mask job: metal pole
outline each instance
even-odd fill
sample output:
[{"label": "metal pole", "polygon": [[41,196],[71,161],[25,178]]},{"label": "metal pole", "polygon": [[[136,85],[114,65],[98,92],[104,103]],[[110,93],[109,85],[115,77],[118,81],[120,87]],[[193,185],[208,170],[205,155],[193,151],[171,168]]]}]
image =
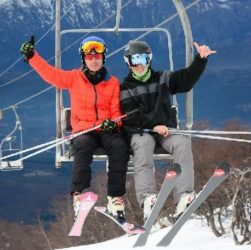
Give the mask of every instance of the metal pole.
[{"label": "metal pole", "polygon": [[[172,0],[175,6],[180,18],[182,25],[185,37],[186,53],[186,66],[190,65],[193,59],[193,40],[191,28],[189,20],[184,7],[181,0]],[[191,130],[191,129],[193,125],[193,89],[186,94],[186,116],[185,121],[186,119],[185,125],[187,129]]]},{"label": "metal pole", "polygon": [[[60,0],[56,0],[55,13],[55,61],[55,65],[57,68],[61,68],[61,50],[60,31],[61,27],[60,26]],[[62,138],[62,134],[61,127],[62,129],[61,122],[62,100],[62,92],[60,89],[56,88],[56,139]],[[56,167],[57,167],[61,166],[61,162],[57,159],[59,159],[61,155],[61,147],[59,144],[56,148],[56,153],[55,158],[56,156],[55,163]]]},{"label": "metal pole", "polygon": [[[22,131],[21,122],[18,115],[16,111],[16,107],[14,106],[12,106],[13,111],[16,119],[16,123],[15,126],[11,132],[7,135],[4,138],[1,142],[0,145],[0,170],[4,170],[4,165],[2,159],[3,155],[2,154],[2,148],[4,144],[4,143],[8,141],[8,138],[10,138],[10,142],[12,136],[17,130],[18,128],[20,131],[20,141],[21,151],[23,148],[23,144],[22,139],[23,141],[22,135]],[[23,164],[21,160],[20,163],[19,169],[21,169],[23,166]],[[11,144],[9,148],[11,151]]]},{"label": "metal pole", "polygon": [[117,10],[116,19],[115,30],[115,34],[118,35],[120,23],[121,10],[121,6],[122,6],[121,0],[116,1],[118,2],[117,5]]}]

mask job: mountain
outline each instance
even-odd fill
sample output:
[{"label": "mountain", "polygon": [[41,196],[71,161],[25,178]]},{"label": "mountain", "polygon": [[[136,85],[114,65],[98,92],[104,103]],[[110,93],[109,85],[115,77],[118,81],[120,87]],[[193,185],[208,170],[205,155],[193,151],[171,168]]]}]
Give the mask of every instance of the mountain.
[{"label": "mountain", "polygon": [[[196,98],[195,119],[200,120],[206,118],[212,121],[212,125],[218,125],[233,117],[250,123],[249,113],[251,104],[247,95],[251,85],[246,81],[250,76],[250,67],[251,61],[249,55],[251,51],[251,31],[249,27],[251,4],[250,0],[235,1],[227,0],[203,0],[187,10],[193,33],[194,40],[202,44],[206,44],[217,50],[217,54],[209,59],[207,69],[202,78],[204,83],[199,82],[196,87],[201,95],[205,93],[211,93],[211,98],[206,103],[204,98]],[[13,1],[0,0],[0,15],[1,25],[0,30],[3,38],[0,42],[1,61],[0,66],[0,87],[2,93],[13,93],[7,98],[1,98],[0,107],[5,107],[23,99],[46,86],[35,74],[30,74],[9,84],[9,82],[27,72],[30,68],[20,60],[6,72],[5,71],[20,57],[19,50],[22,42],[29,39],[32,33],[36,36],[37,43],[36,48],[42,56],[54,65],[54,23],[55,1],[23,0]],[[61,29],[96,28],[110,28],[115,26],[116,1],[72,0],[61,1]],[[166,20],[176,12],[172,1],[156,0],[138,0],[136,1],[122,1],[122,5],[126,5],[122,9],[120,27],[153,27]],[[62,38],[62,68],[67,69],[79,67],[81,62],[78,53],[78,46],[84,34],[64,34]],[[160,27],[166,28],[170,31],[172,38],[175,69],[184,67],[184,37],[179,18],[176,17]],[[158,33],[152,33],[144,38],[151,44],[154,53],[153,66],[159,69],[164,69],[168,68],[166,37]],[[98,33],[107,41],[108,55],[126,44],[129,40],[135,38],[142,33],[122,32],[117,36],[113,33]],[[110,58],[106,64],[109,69],[122,80],[128,69],[123,61],[123,49]],[[210,104],[226,98],[219,108],[220,113],[214,113],[215,107]],[[186,0],[183,6],[187,6],[194,2]],[[220,116],[227,108],[226,117]],[[34,81],[39,82],[36,86],[32,86]],[[222,93],[220,86],[225,86]],[[208,83],[211,78],[213,83]],[[229,75],[234,76],[230,80]],[[223,91],[228,88],[232,90]],[[1,87],[7,83],[6,87]],[[234,95],[238,91],[238,96]]]},{"label": "mountain", "polygon": [[[43,1],[35,0],[0,0],[0,11],[1,25],[0,30],[3,38],[0,43],[0,53],[4,56],[1,61],[0,68],[3,69],[15,61],[19,56],[18,51],[22,42],[33,34],[40,40],[47,31],[49,33],[38,43],[37,48],[45,58],[54,56],[54,23],[55,1],[47,0]],[[227,48],[244,45],[250,42],[251,32],[249,28],[250,14],[251,4],[250,0],[202,0],[187,11],[191,23],[194,39],[201,43],[205,43],[213,47],[221,50]],[[61,1],[61,29],[94,28],[98,26],[104,28],[109,28],[115,25],[116,1],[78,0],[73,1],[69,0]],[[136,1],[127,1],[122,1],[122,5],[127,5],[122,9],[120,27],[153,27],[165,20],[176,12],[176,11],[171,1],[157,0],[138,0]],[[178,17],[161,26],[170,29],[173,40],[175,54],[181,55],[184,51],[183,31]],[[135,38],[137,34],[121,34],[117,37],[111,33],[103,36],[107,37],[109,51],[112,51],[128,41],[128,37]],[[153,34],[147,37],[155,49],[153,50],[158,54],[162,54],[157,48],[167,49],[163,36],[159,35],[155,38]],[[67,47],[71,42],[76,40],[76,37],[81,38],[80,34],[76,35],[64,35],[62,39],[62,48]],[[70,49],[68,54],[77,56],[76,52],[78,48],[79,42]],[[68,65],[74,66],[75,58],[67,57]],[[194,1],[185,0],[183,6],[187,6]]]},{"label": "mountain", "polygon": [[[250,28],[251,18],[251,0],[201,0],[187,11],[191,24],[194,40],[202,44],[207,44],[213,49],[217,50],[217,54],[210,57],[206,70],[194,89],[194,119],[195,123],[202,120],[210,121],[214,128],[232,119],[238,119],[250,125],[251,119],[250,113],[251,109],[250,93],[251,89],[251,58],[251,32]],[[36,49],[45,59],[54,65],[54,24],[55,0],[0,0],[0,30],[1,34],[0,45],[0,110],[3,110],[3,117],[0,121],[0,141],[15,127],[16,119],[10,106],[24,100],[27,100],[17,106],[17,112],[23,127],[24,149],[51,140],[55,137],[55,90],[51,89],[35,98],[28,99],[32,96],[48,87],[35,72],[27,73],[32,69],[21,59],[19,50],[22,43],[28,40],[33,33],[36,38]],[[11,219],[15,213],[14,220],[32,221],[38,208],[45,209],[55,194],[67,192],[70,173],[69,163],[58,172],[54,167],[53,150],[25,162],[25,170],[13,173],[0,173],[0,194],[4,199],[5,206],[1,206],[0,217]],[[113,0],[63,0],[61,4],[61,29],[94,28],[114,28],[116,15],[117,1]],[[122,1],[123,8],[121,14],[120,28],[153,27],[163,22],[177,12],[171,1],[159,0]],[[179,17],[175,17],[161,26],[169,30],[172,37],[174,64],[176,69],[184,67],[185,52],[184,43],[184,36]],[[67,34],[62,36],[62,68],[69,69],[79,67],[81,63],[78,52],[79,44],[85,34]],[[144,38],[151,46],[154,54],[153,66],[159,69],[169,69],[167,46],[167,39],[163,34],[151,33]],[[96,33],[105,39],[108,49],[108,56],[126,44],[128,40],[136,38],[143,33],[121,33],[117,35],[113,33]],[[106,65],[110,71],[121,79],[127,72],[127,67],[123,61],[123,48],[118,53],[107,59]],[[180,119],[184,122],[184,95],[179,95]],[[18,205],[22,204],[22,209],[17,214],[13,199]],[[184,6],[188,6],[195,1],[183,0]],[[70,105],[67,97],[64,105]]]}]

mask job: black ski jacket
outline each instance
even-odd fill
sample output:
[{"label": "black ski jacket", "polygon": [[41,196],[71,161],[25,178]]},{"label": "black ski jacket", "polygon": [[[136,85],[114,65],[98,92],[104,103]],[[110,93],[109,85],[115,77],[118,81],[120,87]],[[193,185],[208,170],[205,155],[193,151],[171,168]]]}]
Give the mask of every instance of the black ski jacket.
[{"label": "black ski jacket", "polygon": [[176,126],[172,111],[171,96],[177,93],[184,93],[190,91],[200,77],[204,70],[208,59],[201,59],[199,55],[197,55],[189,67],[172,72],[168,71],[156,71],[152,70],[151,75],[147,82],[142,82],[135,79],[130,72],[121,85],[120,100],[122,113],[126,113],[139,108],[139,112],[130,116],[125,120],[123,122],[125,127],[128,132],[138,133],[144,129],[151,129],[157,125],[165,125],[168,127],[174,127]]}]

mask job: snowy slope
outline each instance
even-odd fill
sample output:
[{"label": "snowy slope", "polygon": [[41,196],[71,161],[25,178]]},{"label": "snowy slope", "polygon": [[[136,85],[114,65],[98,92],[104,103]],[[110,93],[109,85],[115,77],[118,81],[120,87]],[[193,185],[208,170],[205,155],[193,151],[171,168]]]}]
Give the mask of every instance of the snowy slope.
[{"label": "snowy slope", "polygon": [[242,250],[250,250],[250,245],[236,246],[233,241],[229,235],[218,238],[212,233],[211,229],[204,224],[200,220],[192,219],[185,224],[172,242],[167,248],[158,247],[154,246],[158,243],[168,230],[169,229],[163,229],[158,232],[152,234],[149,238],[146,247],[132,248],[137,236],[128,237],[124,236],[108,241],[101,243],[90,245],[59,249],[62,250],[103,250],[107,249],[112,250],[123,250],[138,249],[151,250],[155,249],[182,250]]}]

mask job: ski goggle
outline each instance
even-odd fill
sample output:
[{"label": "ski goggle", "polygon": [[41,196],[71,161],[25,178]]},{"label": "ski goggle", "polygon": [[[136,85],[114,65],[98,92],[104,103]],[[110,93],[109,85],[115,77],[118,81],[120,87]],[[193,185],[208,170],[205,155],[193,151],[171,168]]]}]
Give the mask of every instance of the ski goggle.
[{"label": "ski goggle", "polygon": [[140,54],[135,54],[130,56],[129,58],[129,62],[130,66],[136,67],[137,66],[140,64],[144,66],[148,65],[150,61],[150,58],[148,53],[138,53]]},{"label": "ski goggle", "polygon": [[96,60],[102,59],[102,54],[98,53],[100,54],[96,53],[98,54],[88,54],[84,55],[84,58],[87,60],[93,60],[94,57]]},{"label": "ski goggle", "polygon": [[93,50],[95,50],[95,52],[100,53],[104,53],[105,51],[105,45],[102,43],[95,41],[89,41],[85,43],[84,43],[81,48],[82,52],[86,53],[90,53]]}]

